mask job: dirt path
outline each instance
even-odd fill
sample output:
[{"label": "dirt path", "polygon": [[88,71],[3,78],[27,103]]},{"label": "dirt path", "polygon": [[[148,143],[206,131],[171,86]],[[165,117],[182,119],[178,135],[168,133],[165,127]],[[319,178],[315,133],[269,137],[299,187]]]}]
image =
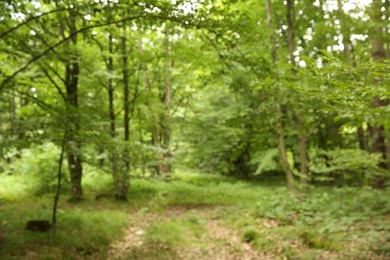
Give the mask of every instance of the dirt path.
[{"label": "dirt path", "polygon": [[[146,244],[144,240],[145,230],[153,223],[157,221],[168,220],[173,218],[178,219],[184,219],[189,212],[193,213],[194,209],[184,208],[170,208],[160,214],[154,213],[138,213],[131,216],[131,225],[126,231],[122,239],[115,242],[110,246],[109,255],[111,259],[189,259],[204,260],[208,259],[219,260],[236,260],[275,259],[275,257],[257,252],[253,249],[249,243],[242,242],[241,238],[237,232],[226,225],[220,220],[214,208],[204,208],[195,210],[197,216],[203,220],[202,227],[205,231],[200,237],[195,238],[191,238],[191,244],[184,246],[183,245],[172,248],[159,247],[154,248]],[[148,250],[155,251],[155,254],[149,254]]]}]

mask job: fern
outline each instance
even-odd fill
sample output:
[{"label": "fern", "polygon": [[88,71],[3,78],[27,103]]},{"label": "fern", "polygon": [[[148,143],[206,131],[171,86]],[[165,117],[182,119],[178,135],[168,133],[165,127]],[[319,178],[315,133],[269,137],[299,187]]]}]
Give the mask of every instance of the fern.
[{"label": "fern", "polygon": [[280,171],[279,157],[279,153],[277,148],[272,148],[266,150],[260,151],[254,154],[254,155],[249,164],[256,165],[257,165],[257,168],[254,174],[254,175],[258,175],[266,172],[275,171]]}]

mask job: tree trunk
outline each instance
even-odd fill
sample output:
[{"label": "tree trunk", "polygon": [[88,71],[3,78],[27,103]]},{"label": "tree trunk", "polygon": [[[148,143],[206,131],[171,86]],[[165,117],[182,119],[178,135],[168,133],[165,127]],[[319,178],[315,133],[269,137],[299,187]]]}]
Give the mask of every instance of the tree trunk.
[{"label": "tree trunk", "polygon": [[169,45],[169,38],[168,31],[166,31],[164,40],[165,58],[165,101],[164,99],[165,107],[165,113],[162,118],[163,120],[162,124],[163,128],[163,135],[162,146],[164,150],[161,158],[160,165],[160,173],[169,176],[171,172],[171,155],[170,148],[171,130],[170,121],[171,99],[172,84],[171,79],[171,70],[173,66],[173,61],[170,60]]},{"label": "tree trunk", "polygon": [[282,166],[284,170],[286,177],[288,186],[290,190],[295,196],[297,195],[297,191],[294,184],[294,180],[292,170],[290,166],[288,161],[285,143],[284,137],[284,133],[282,121],[283,112],[279,104],[277,104],[276,107],[277,119],[276,128],[278,135],[278,147],[281,159]]},{"label": "tree trunk", "polygon": [[300,161],[300,172],[301,176],[300,176],[302,188],[306,188],[309,180],[308,177],[308,168],[307,151],[306,146],[307,140],[307,136],[305,135],[300,135],[299,137],[299,141]]},{"label": "tree trunk", "polygon": [[[147,104],[150,110],[152,119],[151,125],[152,124],[151,130],[152,138],[152,145],[157,148],[161,145],[159,134],[158,120],[157,119],[156,113],[153,107],[152,100],[152,90],[147,68],[146,64],[142,62],[141,67],[143,71],[143,75],[145,86],[147,90],[148,95]],[[141,38],[138,41],[139,48],[141,53],[144,53],[144,51]],[[154,167],[155,173],[160,176],[160,168],[158,163]],[[160,162],[160,158],[158,156],[157,161]]]},{"label": "tree trunk", "polygon": [[[71,199],[76,201],[82,199],[83,193],[81,181],[82,179],[82,172],[83,168],[82,166],[81,145],[80,134],[81,128],[78,114],[78,87],[79,69],[79,65],[76,52],[74,53],[66,65],[66,74],[65,79],[68,116],[70,125],[68,131],[69,135],[66,149],[71,183]],[[71,40],[72,47],[77,45],[76,23],[74,9],[69,9],[69,24],[70,34],[74,34]]]},{"label": "tree trunk", "polygon": [[[278,148],[280,156],[282,166],[285,173],[288,187],[293,195],[297,196],[297,191],[295,187],[293,175],[291,168],[288,162],[287,154],[286,150],[285,141],[284,131],[282,122],[283,114],[280,104],[276,100],[276,131],[278,135]],[[276,64],[276,45],[274,41],[274,31],[272,23],[271,0],[266,0],[266,9],[268,28],[270,32],[270,40],[272,48],[271,50],[272,60],[272,65]],[[275,91],[276,95],[280,92],[279,91]]]},{"label": "tree trunk", "polygon": [[362,126],[359,126],[357,130],[358,132],[359,148],[362,150],[369,151],[369,148],[367,136]]},{"label": "tree trunk", "polygon": [[129,183],[129,177],[128,179],[130,168],[130,154],[128,149],[130,138],[130,112],[129,87],[128,76],[129,78],[128,67],[128,63],[127,46],[126,29],[122,38],[122,55],[123,67],[122,71],[123,75],[124,92],[124,118],[123,116],[124,124],[124,135],[125,147],[123,153],[123,158],[124,168],[122,173],[120,194],[117,195],[117,198],[123,200],[127,200],[127,196]]},{"label": "tree trunk", "polygon": [[286,9],[287,27],[288,25],[287,32],[287,37],[288,51],[293,72],[295,73],[296,71],[296,65],[294,57],[295,46],[294,41],[294,27],[293,29],[294,23],[294,1],[292,0],[287,0],[286,3]]},{"label": "tree trunk", "polygon": [[57,185],[52,210],[52,221],[51,225],[52,231],[51,235],[52,235],[51,239],[53,243],[56,235],[57,211],[58,203],[60,197],[62,185],[62,169],[64,153],[67,136],[66,130],[64,133],[63,140],[61,146],[61,150],[58,162],[57,175]]},{"label": "tree trunk", "polygon": [[110,126],[110,135],[112,139],[112,144],[109,150],[110,155],[109,155],[111,163],[111,167],[114,184],[114,194],[119,193],[120,187],[120,173],[118,165],[118,153],[116,145],[116,119],[114,105],[114,93],[115,89],[113,85],[113,72],[114,68],[113,57],[113,38],[111,32],[108,35],[108,47],[109,55],[107,60],[106,58],[106,65],[107,71],[109,75],[107,89],[109,105],[108,110]]},{"label": "tree trunk", "polygon": [[[305,127],[302,121],[301,114],[302,108],[298,106],[298,107],[294,112],[296,118],[295,123],[296,127],[298,131],[299,153],[300,157],[300,166],[301,182],[302,188],[306,188],[308,181],[308,162],[306,145],[308,137],[306,133]],[[286,7],[286,15],[288,28],[287,31],[287,40],[288,50],[290,62],[292,66],[292,71],[295,80],[297,70],[294,55],[295,48],[294,39],[294,0],[287,0]],[[299,97],[297,94],[296,98],[297,102],[295,103],[300,104]]]},{"label": "tree trunk", "polygon": [[271,4],[271,0],[266,0],[266,8],[267,20],[267,24],[269,31],[269,35],[270,43],[272,47],[271,48],[272,65],[274,65],[276,61],[277,58],[276,54],[277,54],[276,50],[277,52],[275,41],[274,31],[273,24],[272,15]]},{"label": "tree trunk", "polygon": [[[383,41],[383,35],[381,15],[381,2],[378,0],[374,0],[372,3],[372,13],[371,17],[373,26],[371,30],[372,57],[374,62],[380,62],[387,57],[386,56]],[[387,160],[387,155],[385,137],[385,129],[383,125],[377,123],[372,126],[372,152],[376,153],[380,153],[382,156],[382,162],[380,162],[379,166],[386,169],[387,167],[386,158]],[[384,188],[384,181],[382,176],[377,175],[373,184],[374,188]],[[380,97],[374,97],[373,107],[379,107],[387,105],[387,100],[381,100]],[[379,79],[374,79],[375,83],[379,84],[380,83]]]}]

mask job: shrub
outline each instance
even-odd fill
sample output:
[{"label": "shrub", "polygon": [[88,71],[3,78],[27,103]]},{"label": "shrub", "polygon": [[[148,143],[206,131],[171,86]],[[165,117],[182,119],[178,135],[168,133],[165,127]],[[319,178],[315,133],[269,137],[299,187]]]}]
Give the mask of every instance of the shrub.
[{"label": "shrub", "polygon": [[[27,149],[22,149],[21,158],[17,160],[12,164],[8,166],[7,170],[8,174],[14,175],[18,177],[27,184],[29,192],[35,195],[42,195],[46,193],[54,192],[57,186],[57,182],[58,160],[60,152],[58,147],[53,143],[49,142],[38,146]],[[68,183],[67,165],[63,165],[63,187],[66,188]]]}]

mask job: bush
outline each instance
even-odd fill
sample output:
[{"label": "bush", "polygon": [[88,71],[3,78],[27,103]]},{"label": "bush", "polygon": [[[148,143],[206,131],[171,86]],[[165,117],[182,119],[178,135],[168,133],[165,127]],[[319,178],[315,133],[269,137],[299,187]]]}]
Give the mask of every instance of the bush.
[{"label": "bush", "polygon": [[[49,142],[32,148],[22,150],[21,158],[16,160],[15,162],[7,166],[6,172],[11,175],[14,175],[25,183],[29,192],[34,195],[42,195],[48,193],[54,192],[57,186],[58,161],[60,152],[59,148],[53,143]],[[67,168],[64,163],[62,170],[63,176],[63,187],[67,188],[69,182],[68,179]]]},{"label": "bush", "polygon": [[327,151],[316,149],[310,149],[310,169],[312,174],[312,178],[317,181],[332,181],[340,179],[344,182],[348,182],[357,180],[362,184],[366,184],[370,182],[375,175],[387,175],[390,173],[378,167],[381,158],[380,154],[371,154],[365,151],[358,149],[339,149]]}]

